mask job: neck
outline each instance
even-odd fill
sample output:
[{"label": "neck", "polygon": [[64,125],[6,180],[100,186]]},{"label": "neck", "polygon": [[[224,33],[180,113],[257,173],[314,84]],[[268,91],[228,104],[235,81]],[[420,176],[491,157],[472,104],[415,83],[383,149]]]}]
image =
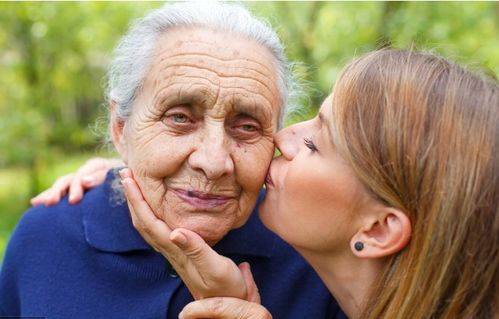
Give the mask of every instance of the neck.
[{"label": "neck", "polygon": [[336,254],[320,252],[307,252],[299,251],[316,271],[328,289],[336,299],[345,314],[351,319],[360,318],[364,304],[374,282],[381,273],[383,265],[383,261],[376,259],[360,259],[356,257],[349,251],[342,256]]}]

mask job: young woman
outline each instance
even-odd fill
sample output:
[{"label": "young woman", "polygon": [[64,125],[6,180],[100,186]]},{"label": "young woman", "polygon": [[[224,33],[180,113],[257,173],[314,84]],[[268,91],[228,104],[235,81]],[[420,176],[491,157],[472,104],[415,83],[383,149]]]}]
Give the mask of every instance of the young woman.
[{"label": "young woman", "polygon": [[[335,85],[334,92],[324,101],[317,118],[285,128],[275,136],[275,143],[283,155],[274,159],[268,171],[266,196],[260,207],[260,216],[265,225],[297,249],[314,268],[350,318],[494,318],[498,317],[499,218],[499,88],[496,81],[476,75],[449,61],[433,55],[400,50],[383,50],[364,55],[348,65]],[[259,318],[271,315],[256,302],[223,297],[202,299],[189,304],[181,314],[181,318]],[[209,249],[190,231],[177,229],[169,237],[180,247],[193,252],[193,257],[214,261],[221,257],[208,253]],[[130,202],[140,203],[140,192],[127,171],[122,179]],[[134,213],[147,223],[148,209],[137,205]]]}]

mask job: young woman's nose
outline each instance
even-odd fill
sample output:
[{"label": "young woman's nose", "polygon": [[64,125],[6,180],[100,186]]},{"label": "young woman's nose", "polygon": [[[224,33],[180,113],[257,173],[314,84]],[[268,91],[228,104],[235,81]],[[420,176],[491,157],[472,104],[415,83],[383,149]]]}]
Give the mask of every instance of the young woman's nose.
[{"label": "young woman's nose", "polygon": [[280,151],[283,156],[288,160],[292,160],[304,145],[304,138],[310,137],[313,133],[311,129],[312,128],[311,121],[305,121],[293,125],[283,129],[274,135],[274,139],[275,145]]}]

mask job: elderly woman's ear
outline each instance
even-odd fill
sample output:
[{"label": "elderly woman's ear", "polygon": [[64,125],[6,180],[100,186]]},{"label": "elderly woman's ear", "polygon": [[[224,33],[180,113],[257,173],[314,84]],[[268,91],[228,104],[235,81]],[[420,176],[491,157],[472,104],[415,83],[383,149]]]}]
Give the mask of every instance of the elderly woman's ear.
[{"label": "elderly woman's ear", "polygon": [[363,226],[352,238],[350,244],[352,251],[357,257],[364,258],[382,258],[397,253],[407,246],[410,240],[412,231],[411,221],[405,213],[398,209],[388,207],[384,207],[383,209],[365,219]]},{"label": "elderly woman's ear", "polygon": [[109,105],[110,103],[110,119],[111,123],[110,124],[111,136],[113,143],[121,158],[127,164],[127,155],[125,139],[124,134],[125,121],[120,117],[117,111],[117,106],[115,100],[110,100]]}]

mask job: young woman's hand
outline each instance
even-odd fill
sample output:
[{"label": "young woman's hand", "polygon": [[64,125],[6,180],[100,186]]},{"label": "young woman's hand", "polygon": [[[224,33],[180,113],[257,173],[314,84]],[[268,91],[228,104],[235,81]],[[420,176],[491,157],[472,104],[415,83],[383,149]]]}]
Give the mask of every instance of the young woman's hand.
[{"label": "young woman's hand", "polygon": [[126,168],[120,171],[122,182],[128,202],[133,225],[147,242],[167,259],[182,279],[195,299],[199,299],[218,296],[229,297],[234,297],[246,300],[259,301],[259,296],[248,263],[243,263],[238,266],[230,259],[216,253],[200,236],[193,232],[182,228],[171,230],[167,224],[155,215],[141,193],[139,186],[134,180],[130,169]]},{"label": "young woman's hand", "polygon": [[31,199],[30,201],[33,206],[42,205],[50,206],[58,203],[65,194],[69,191],[68,200],[70,204],[77,204],[83,197],[84,191],[100,184],[104,181],[107,171],[115,167],[124,166],[124,163],[118,159],[94,158],[89,160],[74,173],[68,174],[58,178],[51,187]]},{"label": "young woman's hand", "polygon": [[179,315],[179,319],[199,319],[203,318],[216,319],[272,319],[272,316],[269,311],[258,303],[248,301],[235,298],[225,297],[215,297],[194,301],[185,306],[181,313]]}]

